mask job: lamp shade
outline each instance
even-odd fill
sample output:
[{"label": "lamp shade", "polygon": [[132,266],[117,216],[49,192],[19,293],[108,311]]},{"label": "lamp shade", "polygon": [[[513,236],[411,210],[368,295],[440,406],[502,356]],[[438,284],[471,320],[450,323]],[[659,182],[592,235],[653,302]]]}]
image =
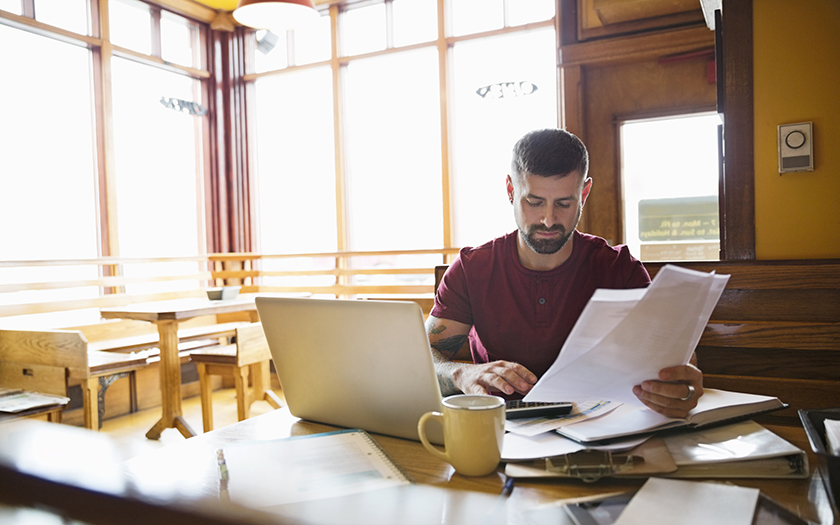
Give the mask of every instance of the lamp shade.
[{"label": "lamp shade", "polygon": [[240,0],[238,7],[233,11],[233,18],[241,24],[249,27],[279,31],[296,28],[310,23],[318,19],[319,15],[315,9],[312,0]]}]

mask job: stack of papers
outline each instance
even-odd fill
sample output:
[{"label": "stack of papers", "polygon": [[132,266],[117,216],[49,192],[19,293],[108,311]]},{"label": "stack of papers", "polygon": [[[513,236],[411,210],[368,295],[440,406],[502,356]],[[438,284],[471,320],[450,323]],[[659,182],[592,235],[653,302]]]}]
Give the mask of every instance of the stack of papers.
[{"label": "stack of papers", "polygon": [[18,389],[3,389],[0,393],[0,412],[16,413],[35,408],[58,405],[65,405],[71,400],[67,397],[52,395],[29,391],[25,391]]}]

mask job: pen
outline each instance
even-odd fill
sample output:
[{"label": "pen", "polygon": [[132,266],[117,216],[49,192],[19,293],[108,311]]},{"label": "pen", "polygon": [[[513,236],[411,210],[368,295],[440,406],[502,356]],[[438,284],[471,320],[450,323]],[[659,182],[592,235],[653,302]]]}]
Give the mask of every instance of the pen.
[{"label": "pen", "polygon": [[514,487],[514,478],[510,477],[508,477],[501,491],[501,495],[504,496],[509,496],[511,493]]},{"label": "pen", "polygon": [[219,467],[220,475],[219,496],[221,501],[229,502],[230,498],[228,490],[229,474],[224,456],[223,449],[217,449],[217,463]]}]

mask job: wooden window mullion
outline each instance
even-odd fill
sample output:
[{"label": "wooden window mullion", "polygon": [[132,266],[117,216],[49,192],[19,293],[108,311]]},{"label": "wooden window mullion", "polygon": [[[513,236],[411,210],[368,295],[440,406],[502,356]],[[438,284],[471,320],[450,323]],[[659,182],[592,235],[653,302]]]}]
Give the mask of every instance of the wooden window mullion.
[{"label": "wooden window mullion", "polygon": [[161,58],[162,56],[162,47],[161,24],[161,9],[157,8],[151,8],[151,46],[152,44],[151,54],[156,57]]}]

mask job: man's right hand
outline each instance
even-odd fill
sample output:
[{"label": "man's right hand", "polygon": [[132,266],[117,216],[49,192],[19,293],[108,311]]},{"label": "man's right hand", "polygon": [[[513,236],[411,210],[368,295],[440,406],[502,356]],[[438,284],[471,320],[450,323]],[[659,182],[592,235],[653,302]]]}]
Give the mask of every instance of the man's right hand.
[{"label": "man's right hand", "polygon": [[452,371],[452,379],[455,386],[464,393],[471,394],[490,394],[498,391],[511,396],[514,392],[525,395],[537,381],[537,376],[520,364],[501,360],[488,363],[472,364],[465,364]]},{"label": "man's right hand", "polygon": [[475,364],[451,361],[460,348],[466,342],[471,325],[430,316],[425,323],[432,351],[433,360],[441,391],[444,396],[460,392],[472,394],[487,394],[493,392],[502,392],[509,395],[517,392],[523,395],[529,391],[537,381],[537,377],[525,367],[514,362],[502,361]]}]

